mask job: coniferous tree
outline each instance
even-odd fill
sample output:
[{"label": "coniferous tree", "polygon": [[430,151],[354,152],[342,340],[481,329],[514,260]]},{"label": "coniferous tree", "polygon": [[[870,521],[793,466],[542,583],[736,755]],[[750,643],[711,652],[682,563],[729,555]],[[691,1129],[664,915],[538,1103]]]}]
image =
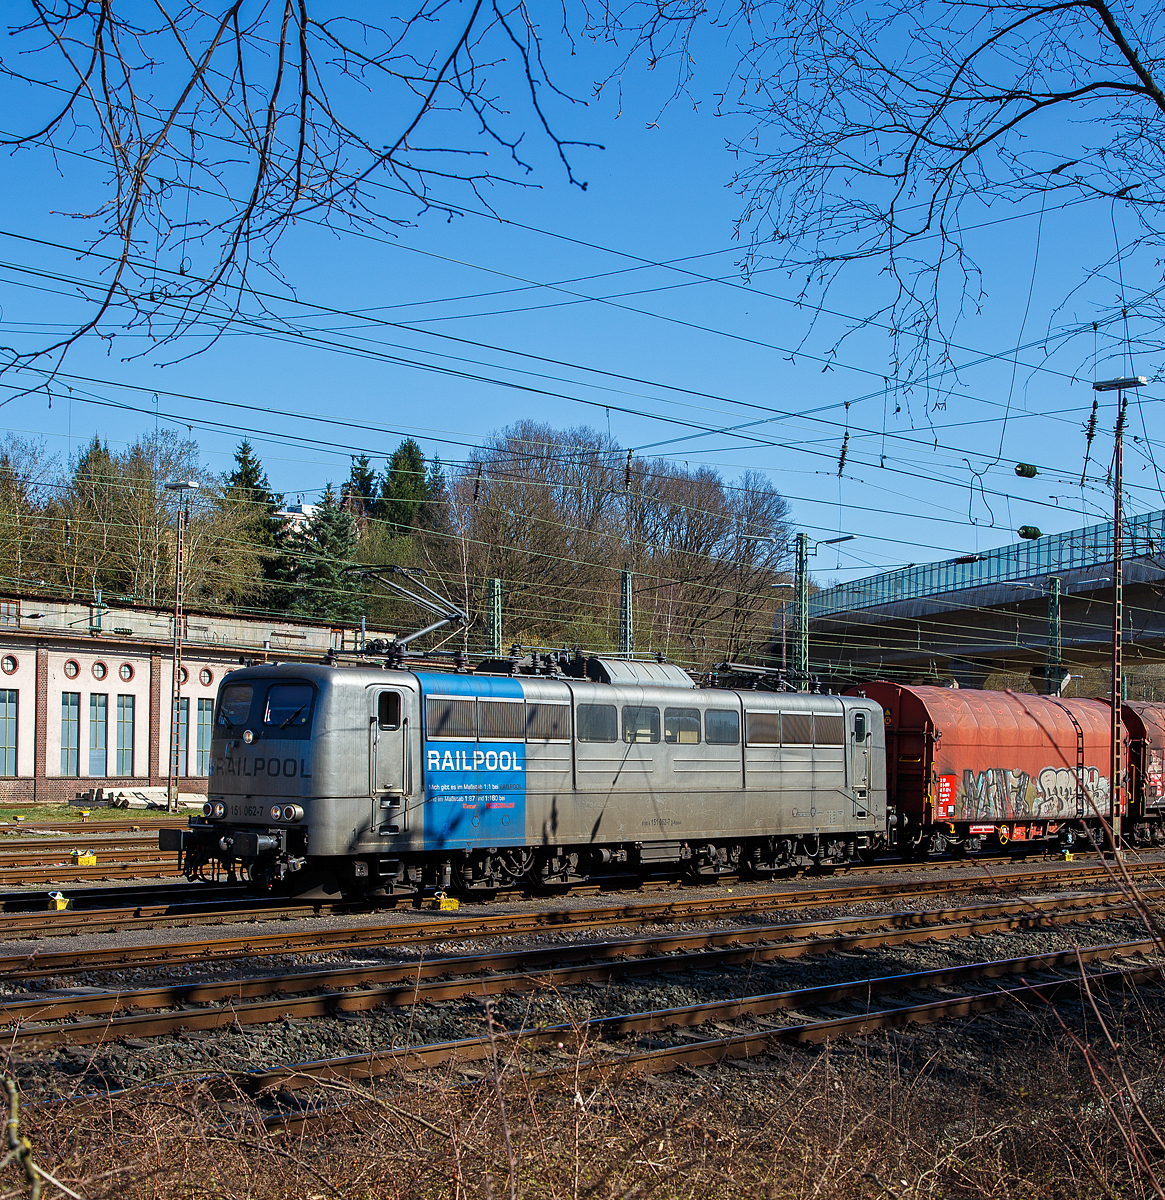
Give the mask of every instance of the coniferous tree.
[{"label": "coniferous tree", "polygon": [[377,479],[375,470],[371,466],[369,456],[362,454],[351,458],[350,478],[341,488],[341,504],[361,523],[373,514],[377,496]]},{"label": "coniferous tree", "polygon": [[290,578],[290,614],[338,622],[357,622],[363,612],[363,600],[356,582],[346,571],[353,565],[357,538],[356,525],[351,513],[341,507],[329,483],[321,503],[303,528],[284,537],[288,558],[285,567]]},{"label": "coniferous tree", "polygon": [[424,455],[416,441],[409,438],[400,444],[391,457],[385,475],[382,480],[375,515],[387,523],[397,532],[408,533],[416,524],[429,497]]},{"label": "coniferous tree", "polygon": [[284,496],[271,490],[266,472],[248,440],[244,438],[235,452],[236,468],[225,477],[227,504],[244,504],[248,509],[244,529],[246,538],[257,547],[262,558],[263,578],[268,590],[268,601],[278,608],[285,607],[278,593],[287,582],[286,572],[280,560],[284,520],[275,514],[283,507]]}]

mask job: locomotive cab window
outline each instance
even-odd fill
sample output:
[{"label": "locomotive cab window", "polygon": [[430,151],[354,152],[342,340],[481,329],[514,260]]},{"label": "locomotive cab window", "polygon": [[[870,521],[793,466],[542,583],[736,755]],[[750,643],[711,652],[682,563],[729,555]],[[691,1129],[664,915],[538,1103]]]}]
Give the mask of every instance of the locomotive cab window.
[{"label": "locomotive cab window", "polygon": [[304,683],[271,684],[264,704],[262,725],[266,737],[304,739],[309,736],[310,730],[314,692],[310,684]]},{"label": "locomotive cab window", "polygon": [[867,734],[866,715],[864,712],[857,712],[854,718],[854,731],[855,739],[860,742],[864,742]]},{"label": "locomotive cab window", "polygon": [[219,700],[217,724],[220,728],[240,728],[246,724],[250,713],[254,688],[248,684],[238,684],[224,687]]},{"label": "locomotive cab window", "polygon": [[379,693],[377,703],[377,722],[380,729],[387,730],[395,730],[400,728],[401,722],[401,695],[396,692],[383,691]]},{"label": "locomotive cab window", "polygon": [[612,743],[617,741],[617,712],[614,705],[601,705],[579,704],[577,710],[577,735],[580,742]]},{"label": "locomotive cab window", "polygon": [[700,713],[698,709],[684,708],[665,708],[664,713],[664,733],[665,741],[670,744],[699,744],[701,730]]},{"label": "locomotive cab window", "polygon": [[660,710],[653,706],[624,706],[622,710],[622,740],[627,743],[658,743],[660,739]]},{"label": "locomotive cab window", "polygon": [[731,710],[708,709],[705,714],[705,732],[706,742],[711,745],[738,745],[740,740],[740,721],[738,712]]}]

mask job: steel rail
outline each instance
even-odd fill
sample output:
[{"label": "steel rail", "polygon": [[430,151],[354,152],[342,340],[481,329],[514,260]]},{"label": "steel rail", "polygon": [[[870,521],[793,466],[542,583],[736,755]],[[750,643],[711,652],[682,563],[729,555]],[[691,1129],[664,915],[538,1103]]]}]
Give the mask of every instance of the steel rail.
[{"label": "steel rail", "polygon": [[[152,905],[164,910],[164,906],[185,905],[192,910],[209,910],[212,905],[248,901],[263,909],[270,907],[269,901],[262,901],[246,893],[243,884],[192,882],[184,881],[174,883],[147,885]],[[68,898],[72,903],[67,913],[71,916],[98,911],[107,912],[114,901],[134,907],[123,910],[133,912],[141,908],[142,884],[131,884],[127,886],[96,887],[87,889],[69,889]],[[38,891],[0,893],[0,939],[4,937],[5,922],[17,926],[33,922],[38,925],[47,920],[45,893]],[[301,906],[310,908],[311,902],[299,902]]]},{"label": "steel rail", "polygon": [[133,850],[158,850],[156,833],[143,833],[140,829],[132,833],[127,829],[124,834],[104,833],[89,826],[78,826],[75,834],[71,831],[51,838],[0,838],[0,857],[38,850],[52,850],[59,853],[62,846],[88,845],[108,850],[116,847],[129,848]]},{"label": "steel rail", "polygon": [[[925,971],[673,1008],[599,1018],[532,1031],[501,1032],[496,1035],[385,1050],[285,1066],[264,1071],[235,1073],[232,1078],[253,1093],[280,1088],[294,1091],[327,1080],[369,1080],[391,1072],[417,1070],[481,1061],[512,1047],[549,1047],[570,1056],[569,1065],[538,1073],[527,1073],[527,1078],[614,1069],[658,1073],[682,1065],[714,1065],[729,1059],[759,1055],[781,1044],[805,1044],[887,1028],[970,1015],[1027,999],[1055,999],[1060,991],[1079,988],[1079,978],[1065,978],[917,1004],[783,1026],[637,1053],[618,1054],[602,1060],[577,1061],[580,1051],[603,1035],[651,1034],[744,1017],[756,1019],[781,1010],[866,1000],[875,993],[908,993],[1003,976],[1076,967],[1077,959],[1093,962],[1151,952],[1157,943],[1142,940]],[[1162,980],[1165,968],[1155,965],[1137,969],[1112,971],[1088,976],[1089,985],[1098,988]]]},{"label": "steel rail", "polygon": [[[424,919],[407,917],[396,924],[369,923],[317,931],[250,933],[238,937],[42,953],[36,950],[0,958],[0,974],[13,978],[280,954],[324,952],[368,946],[421,945],[445,941],[627,925],[702,920],[776,910],[839,905],[861,900],[905,899],[954,892],[1017,890],[1034,882],[1048,885],[1107,880],[1105,867],[1014,873],[996,878],[923,881],[798,891],[704,896],[690,900],[645,901],[614,906]],[[60,933],[156,923],[227,922],[267,916],[303,915],[303,904],[296,909],[280,908],[273,910],[220,909],[202,913],[149,913],[143,906],[131,918],[119,913],[111,920],[98,912],[39,914],[31,926],[34,934]],[[24,930],[33,914],[0,914],[0,935]],[[1128,868],[1135,874],[1148,874],[1149,869]]]},{"label": "steel rail", "polygon": [[93,881],[111,879],[157,878],[180,875],[171,855],[164,858],[103,862],[99,861],[97,865],[79,865],[70,863],[51,866],[7,866],[0,861],[0,884],[7,886],[56,883],[65,884],[77,881]]},{"label": "steel rail", "polygon": [[177,823],[173,814],[168,816],[161,813],[153,814],[146,810],[132,810],[136,815],[119,820],[85,820],[55,821],[45,819],[34,822],[0,822],[0,839],[5,839],[10,835],[19,835],[34,833],[64,836],[74,836],[74,831],[126,833],[145,832],[155,833],[160,828],[168,827],[183,828],[185,823]]},{"label": "steel rail", "polygon": [[71,864],[71,855],[73,850],[84,852],[91,851],[99,857],[99,866],[110,862],[127,863],[166,863],[173,866],[174,856],[149,846],[104,845],[95,841],[88,841],[83,850],[75,844],[67,849],[62,843],[53,847],[15,851],[0,847],[0,883],[6,882],[10,872],[27,867],[54,867]]},{"label": "steel rail", "polygon": [[[924,922],[912,911],[881,917],[848,918],[652,938],[481,955],[455,956],[422,962],[301,973],[254,979],[54,997],[17,998],[0,1003],[0,1025],[17,1025],[9,1036],[13,1042],[36,1041],[43,1044],[88,1044],[121,1036],[160,1036],[181,1029],[203,1030],[271,1022],[284,1017],[317,1017],[549,987],[561,987],[644,974],[708,970],[855,949],[869,949],[925,940],[944,940],[1001,931],[1044,929],[1131,913],[1133,902],[1089,904],[1084,897],[1065,911],[1032,913],[1026,903],[953,910]],[[363,988],[292,999],[287,997],[321,988]],[[177,1008],[182,1010],[117,1016],[127,1010]],[[275,993],[281,998],[267,1002],[250,999]],[[86,1021],[77,1018],[98,1013],[109,1019]],[[47,1020],[73,1020],[72,1024],[44,1025]],[[798,939],[757,946],[771,938]],[[222,1007],[197,1008],[219,1001]]]}]

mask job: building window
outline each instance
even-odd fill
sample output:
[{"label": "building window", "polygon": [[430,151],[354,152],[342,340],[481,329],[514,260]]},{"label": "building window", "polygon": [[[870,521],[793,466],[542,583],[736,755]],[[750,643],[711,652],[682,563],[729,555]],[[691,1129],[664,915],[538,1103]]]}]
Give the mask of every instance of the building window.
[{"label": "building window", "polygon": [[213,682],[214,677],[212,671],[207,668],[203,668],[199,674],[200,683],[204,686],[210,686]]},{"label": "building window", "polygon": [[197,702],[196,753],[196,774],[200,776],[208,776],[210,771],[214,700],[209,698],[199,698]]},{"label": "building window", "polygon": [[107,673],[107,667],[105,663],[100,661],[95,661],[92,666],[92,673],[95,679],[99,680],[105,680]]},{"label": "building window", "polygon": [[179,684],[185,684],[188,679],[188,673],[185,666],[179,666],[178,671],[178,678]]},{"label": "building window", "polygon": [[61,745],[60,772],[62,776],[75,777],[79,775],[79,737],[80,715],[80,692],[62,692],[61,726]]},{"label": "building window", "polygon": [[[187,757],[189,714],[189,698],[182,697],[177,700],[175,710],[175,717],[177,736],[176,762],[170,762],[175,774],[180,777],[185,777],[187,773]],[[175,747],[172,739],[170,750],[172,757],[175,753]]]},{"label": "building window", "polygon": [[9,600],[4,600],[0,602],[0,626],[19,626],[19,601]]},{"label": "building window", "polygon": [[0,689],[0,776],[15,777],[17,769],[17,724],[18,692],[13,690]]},{"label": "building window", "polygon": [[121,664],[119,668],[119,676],[123,681],[127,682],[133,679],[134,675],[134,668],[130,663],[126,662]]},{"label": "building window", "polygon": [[107,773],[107,694],[90,694],[89,730],[89,757],[88,776],[93,777],[104,777]]},{"label": "building window", "polygon": [[8,654],[0,658],[0,670],[9,675],[14,674],[18,668],[19,664],[18,660],[12,655]]},{"label": "building window", "polygon": [[134,695],[119,695],[117,699],[116,773],[119,776],[134,776]]},{"label": "building window", "polygon": [[64,672],[67,677],[71,679],[76,678],[79,673],[79,665],[76,660],[68,659],[64,665]]}]

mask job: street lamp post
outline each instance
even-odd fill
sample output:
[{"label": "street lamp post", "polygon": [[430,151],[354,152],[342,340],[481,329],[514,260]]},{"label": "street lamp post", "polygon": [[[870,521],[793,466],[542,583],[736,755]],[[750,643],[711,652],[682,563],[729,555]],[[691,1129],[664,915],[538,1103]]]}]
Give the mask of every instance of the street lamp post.
[{"label": "street lamp post", "polygon": [[165,490],[176,495],[179,501],[176,531],[174,616],[173,621],[171,726],[170,749],[167,782],[167,812],[177,810],[177,784],[180,747],[180,732],[179,715],[181,692],[183,579],[184,569],[183,540],[188,517],[188,497],[201,486],[195,481],[177,481],[165,485]]},{"label": "street lamp post", "polygon": [[1123,793],[1123,757],[1121,707],[1123,674],[1122,657],[1123,613],[1123,526],[1122,503],[1123,471],[1123,436],[1127,410],[1126,390],[1147,385],[1145,376],[1134,376],[1093,383],[1093,390],[1099,392],[1118,391],[1118,411],[1115,435],[1113,482],[1114,486],[1112,640],[1111,662],[1110,787],[1110,817],[1113,854],[1119,854],[1121,837],[1121,801]]}]

